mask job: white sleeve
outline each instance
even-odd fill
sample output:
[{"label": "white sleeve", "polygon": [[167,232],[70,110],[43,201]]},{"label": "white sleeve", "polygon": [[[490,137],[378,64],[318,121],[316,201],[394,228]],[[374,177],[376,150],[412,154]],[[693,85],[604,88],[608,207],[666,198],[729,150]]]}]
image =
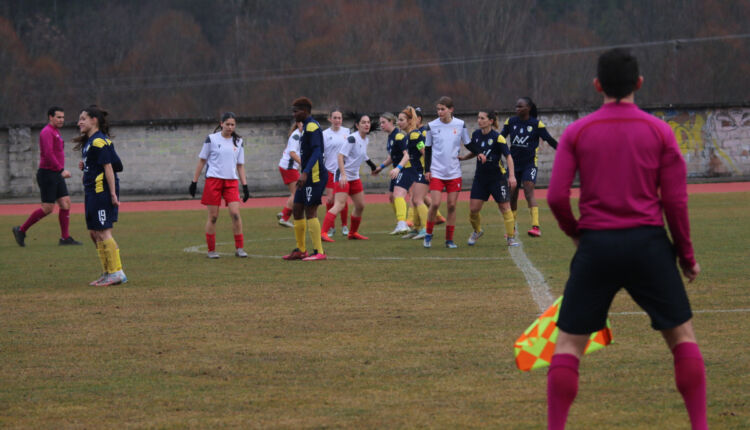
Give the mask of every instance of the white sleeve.
[{"label": "white sleeve", "polygon": [[299,145],[300,147],[299,139],[299,135],[295,132],[289,137],[286,148],[287,153],[292,152],[299,154]]},{"label": "white sleeve", "polygon": [[467,145],[471,140],[469,136],[467,126],[466,128],[465,122],[461,133],[462,144],[465,145]]},{"label": "white sleeve", "polygon": [[429,124],[426,129],[425,144],[425,146],[432,146],[432,135],[430,127],[429,128]]},{"label": "white sleeve", "polygon": [[244,165],[244,142],[241,138],[238,143],[239,149],[237,158],[237,162],[236,164],[240,165],[240,164]]},{"label": "white sleeve", "polygon": [[207,160],[209,156],[211,142],[209,137],[207,137],[199,154],[199,158],[205,160]]},{"label": "white sleeve", "polygon": [[349,136],[346,141],[345,143],[342,143],[339,149],[338,153],[343,155],[348,158],[352,149],[353,148],[356,141],[356,140],[353,136]]}]

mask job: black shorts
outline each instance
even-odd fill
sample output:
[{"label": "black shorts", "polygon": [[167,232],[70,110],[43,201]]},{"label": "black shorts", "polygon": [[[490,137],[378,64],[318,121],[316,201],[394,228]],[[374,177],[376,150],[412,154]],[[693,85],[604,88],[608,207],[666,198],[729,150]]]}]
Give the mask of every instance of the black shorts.
[{"label": "black shorts", "polygon": [[396,186],[403,188],[408,191],[416,178],[415,171],[410,167],[401,169],[396,179],[391,180],[389,187],[389,191],[393,192]]},{"label": "black shorts", "polygon": [[570,265],[570,276],[567,282],[557,325],[562,330],[571,334],[588,334],[604,328],[608,312],[613,299],[620,288],[624,288],[638,305],[649,315],[652,327],[658,331],[676,327],[693,317],[685,288],[676,265],[676,255],[663,227],[646,226],[631,229],[597,231],[585,230],[581,236],[579,246]]},{"label": "black shorts", "polygon": [[536,184],[538,170],[535,164],[531,164],[524,166],[515,166],[514,174],[517,179],[519,183],[526,182],[531,182]]},{"label": "black shorts", "polygon": [[[316,206],[320,205],[322,196],[325,192],[328,176],[327,170],[325,171],[317,182],[313,182],[312,178],[309,176],[303,187],[298,187],[294,195],[294,203],[300,203],[306,206]],[[321,179],[325,177],[325,181]]]},{"label": "black shorts", "polygon": [[60,198],[69,195],[66,184],[61,172],[44,169],[38,169],[36,177],[41,193],[41,201],[44,203],[55,203]]},{"label": "black shorts", "polygon": [[510,187],[508,186],[507,179],[504,175],[498,175],[487,178],[479,178],[475,176],[473,181],[470,195],[470,199],[475,199],[484,201],[488,201],[490,194],[497,203],[504,203],[510,201]]},{"label": "black shorts", "polygon": [[[118,217],[119,207],[112,204],[111,197],[108,191],[97,193],[93,191],[85,191],[85,216],[87,229],[100,231],[113,228],[113,223],[117,221]],[[117,193],[119,199],[119,189]]]}]

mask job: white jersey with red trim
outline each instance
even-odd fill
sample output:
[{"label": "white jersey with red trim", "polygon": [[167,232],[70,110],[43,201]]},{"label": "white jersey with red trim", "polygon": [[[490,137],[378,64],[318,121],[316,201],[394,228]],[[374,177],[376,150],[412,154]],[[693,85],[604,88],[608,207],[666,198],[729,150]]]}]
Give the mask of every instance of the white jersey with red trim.
[{"label": "white jersey with red trim", "polygon": [[342,145],[346,142],[350,132],[346,127],[340,127],[338,131],[334,131],[331,127],[323,131],[324,151],[324,161],[326,169],[330,172],[335,172],[338,168],[337,156]]},{"label": "white jersey with red trim", "polygon": [[279,167],[288,170],[290,169],[299,170],[299,165],[290,155],[291,152],[294,152],[299,158],[300,150],[300,140],[302,133],[299,129],[295,129],[293,133],[289,136],[288,140],[287,145],[283,153],[279,163]]},{"label": "white jersey with red trim", "polygon": [[471,141],[464,121],[454,117],[449,123],[442,122],[439,118],[430,122],[426,127],[425,146],[432,146],[431,165],[430,170],[431,176],[438,179],[447,180],[459,178],[462,176],[460,162],[457,158],[462,144],[465,145]]},{"label": "white jersey with red trim", "polygon": [[207,136],[200,153],[199,157],[207,161],[207,168],[206,177],[225,179],[238,179],[237,170],[237,165],[244,164],[244,144],[242,138],[237,138],[236,146],[233,141],[233,137],[226,138],[222,136],[221,132],[217,132]]},{"label": "white jersey with red trim", "polygon": [[367,155],[367,147],[369,143],[369,139],[366,135],[363,139],[358,131],[348,136],[347,141],[340,147],[339,154],[344,155],[344,168],[346,175],[348,181],[352,181],[360,178],[360,165],[369,159]]}]

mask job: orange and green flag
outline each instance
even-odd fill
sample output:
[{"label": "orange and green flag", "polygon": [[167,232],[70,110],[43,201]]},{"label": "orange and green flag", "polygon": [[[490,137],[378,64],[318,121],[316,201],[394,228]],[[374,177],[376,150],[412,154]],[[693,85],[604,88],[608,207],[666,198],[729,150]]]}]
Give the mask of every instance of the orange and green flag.
[{"label": "orange and green flag", "polygon": [[[550,365],[558,333],[557,323],[562,297],[561,295],[550,307],[535,320],[515,342],[514,349],[516,365],[522,371],[528,371]],[[592,334],[584,352],[586,354],[603,348],[613,342],[609,319],[607,319],[606,328]]]}]

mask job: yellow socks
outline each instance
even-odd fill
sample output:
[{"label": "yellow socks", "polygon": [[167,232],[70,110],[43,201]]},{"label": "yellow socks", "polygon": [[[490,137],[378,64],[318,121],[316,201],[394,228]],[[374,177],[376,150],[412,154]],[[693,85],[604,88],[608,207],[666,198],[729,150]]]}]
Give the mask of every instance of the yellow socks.
[{"label": "yellow socks", "polygon": [[416,217],[414,208],[410,203],[407,207],[406,217],[407,221],[412,223],[412,226],[415,222]]},{"label": "yellow socks", "polygon": [[[298,249],[302,252],[306,252],[306,246],[305,242],[306,238],[307,223],[305,219],[298,219],[300,220],[294,219],[294,227],[295,237]],[[320,236],[320,230],[317,235]]]},{"label": "yellow socks", "polygon": [[533,207],[529,208],[529,209],[531,216],[531,225],[534,226],[539,226],[539,218],[538,205],[537,207]]},{"label": "yellow socks", "polygon": [[481,216],[479,212],[475,212],[477,213],[470,213],[469,217],[470,221],[471,224],[475,232],[480,232],[481,228]]},{"label": "yellow socks", "polygon": [[509,210],[510,211],[502,212],[502,216],[503,216],[506,233],[507,237],[514,237],[515,233],[515,220],[513,212]]},{"label": "yellow socks", "polygon": [[[417,206],[415,212],[418,214],[415,218],[415,226],[418,225],[422,227],[422,228],[426,228],[428,215],[428,208],[425,203],[421,203],[421,204]],[[416,218],[419,218],[419,222],[416,221]]]},{"label": "yellow socks", "polygon": [[102,268],[102,272],[104,273],[108,273],[107,253],[106,253],[102,242],[96,242],[96,246],[98,255]]},{"label": "yellow socks", "polygon": [[310,233],[311,239],[313,245],[313,249],[316,250],[320,254],[324,254],[321,237],[321,226],[318,218],[316,216],[315,218],[307,219],[307,227]]},{"label": "yellow socks", "polygon": [[516,220],[518,218],[517,215],[518,210],[517,212],[517,210],[513,210],[512,212],[514,220]]},{"label": "yellow socks", "polygon": [[402,197],[396,197],[394,200],[394,204],[396,216],[397,221],[405,221],[406,217],[407,207],[405,199]]},{"label": "yellow socks", "polygon": [[106,255],[107,268],[106,273],[115,273],[122,270],[122,265],[121,263],[119,249],[114,239],[110,238],[101,242],[103,250]]}]

